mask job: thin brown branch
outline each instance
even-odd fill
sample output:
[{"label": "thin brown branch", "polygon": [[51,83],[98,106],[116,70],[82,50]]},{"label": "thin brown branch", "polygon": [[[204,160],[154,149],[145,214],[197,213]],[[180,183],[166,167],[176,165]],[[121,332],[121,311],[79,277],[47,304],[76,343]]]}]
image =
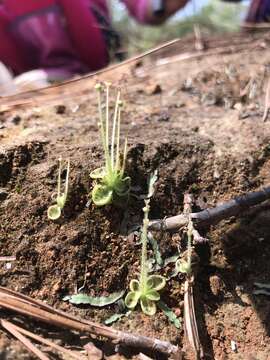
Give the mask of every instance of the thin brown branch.
[{"label": "thin brown branch", "polygon": [[174,216],[163,219],[157,220],[152,220],[149,225],[149,230],[162,231],[175,231],[180,229],[187,225],[189,220],[189,215],[196,227],[200,228],[220,222],[220,221],[231,217],[240,215],[247,210],[253,206],[270,199],[270,186],[259,191],[247,193],[247,194],[237,197],[229,201],[223,203],[213,208],[209,208],[199,212],[188,215],[184,213]]},{"label": "thin brown branch", "polygon": [[270,80],[269,78],[267,85],[265,97],[264,112],[263,117],[263,121],[266,122],[268,118],[270,105]]},{"label": "thin brown branch", "polygon": [[179,348],[168,342],[150,338],[143,336],[124,332],[99,324],[86,320],[81,319],[56,309],[38,300],[35,300],[27,296],[5,288],[0,287],[0,306],[4,308],[40,321],[48,323],[62,328],[66,328],[90,334],[93,334],[111,339],[116,343],[131,347],[145,349],[149,351],[158,352],[168,355],[172,355],[173,354],[180,358],[181,352]]},{"label": "thin brown branch", "polygon": [[0,262],[7,262],[16,261],[16,257],[14,256],[0,256]]},{"label": "thin brown branch", "polygon": [[224,46],[220,48],[216,48],[212,49],[189,52],[184,53],[166,58],[164,58],[157,60],[156,65],[157,66],[161,66],[183,61],[195,59],[200,58],[205,56],[209,57],[210,56],[225,54],[234,53],[244,51],[250,51],[257,48],[261,46],[261,42],[257,41],[258,42],[254,43],[248,48],[246,44],[242,45],[234,45]]},{"label": "thin brown branch", "polygon": [[29,351],[33,353],[41,360],[51,360],[43,353],[24,336],[19,332],[13,324],[5,320],[1,319],[0,322],[3,328],[7,330],[9,332],[23,344]]},{"label": "thin brown branch", "polygon": [[87,358],[81,354],[76,354],[76,353],[61,346],[56,344],[53,342],[40,336],[22,328],[14,324],[12,324],[13,328],[17,330],[18,332],[31,338],[54,349],[61,353],[63,353],[76,360],[83,360]]},{"label": "thin brown branch", "polygon": [[[194,305],[193,290],[194,278],[193,271],[191,268],[191,273],[186,274],[187,277],[184,286],[184,315],[185,333],[187,338],[189,342],[192,347],[197,359],[202,359],[204,355],[203,352],[203,348],[200,341],[198,330],[196,315]],[[184,212],[189,218],[188,231],[192,230],[193,241],[194,239],[194,230],[193,223],[189,215],[192,213],[192,206],[194,202],[194,197],[190,194],[186,193],[184,196]],[[193,243],[189,243],[190,248],[187,250],[190,251],[189,257],[191,256],[192,248]],[[198,232],[198,236],[200,236]]]},{"label": "thin brown branch", "polygon": [[185,330],[189,341],[196,355],[196,359],[202,359],[204,356],[203,349],[199,339],[199,335],[198,330],[194,306],[193,287],[193,277],[189,277],[191,278],[186,279],[184,286],[184,316]]},{"label": "thin brown branch", "polygon": [[132,57],[120,63],[115,64],[105,68],[89,74],[57,84],[42,88],[23,92],[13,95],[0,97],[0,112],[6,111],[15,107],[23,107],[31,105],[35,105],[36,106],[44,102],[52,104],[60,100],[72,98],[79,96],[87,95],[83,93],[85,91],[89,94],[90,82],[95,82],[97,77],[101,80],[105,76],[108,81],[111,74],[114,77],[116,70],[123,68],[141,59],[168,47],[169,47],[181,41],[181,39],[175,39],[162,44],[141,54]]}]

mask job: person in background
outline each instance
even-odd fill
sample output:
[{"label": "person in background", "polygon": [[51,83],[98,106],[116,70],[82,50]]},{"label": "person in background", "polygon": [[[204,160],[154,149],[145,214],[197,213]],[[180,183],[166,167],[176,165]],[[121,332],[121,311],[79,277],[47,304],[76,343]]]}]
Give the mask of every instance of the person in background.
[{"label": "person in background", "polygon": [[[252,0],[245,21],[248,23],[250,23],[269,22],[270,18],[270,0]],[[241,2],[243,0],[223,0],[224,2],[237,3]]]},{"label": "person in background", "polygon": [[[14,92],[12,86],[8,88],[4,83],[10,82],[10,76],[15,77],[11,84],[24,91],[30,83],[30,88],[46,86],[51,82],[64,80],[101,69],[107,65],[119,46],[119,37],[112,27],[109,8],[106,0],[29,0],[25,1],[11,0],[0,0],[0,95],[3,94],[1,83],[5,85],[7,92]],[[129,12],[139,23],[157,25],[162,23],[177,11],[185,6],[190,0],[122,0]],[[270,5],[270,0],[252,0],[247,21],[265,21],[268,17]],[[242,0],[223,0],[233,2]]]},{"label": "person in background", "polygon": [[[37,88],[54,81],[63,81],[76,75],[80,75],[98,70],[106,66],[110,61],[110,55],[114,53],[119,45],[119,37],[112,27],[111,18],[106,0],[29,0],[25,1],[11,0],[1,0],[0,5],[0,63],[0,93],[1,91],[1,80],[10,78],[10,72],[15,77],[15,85],[22,87],[33,80]],[[122,0],[129,12],[138,22],[146,24],[160,24],[186,4],[189,0]]]}]

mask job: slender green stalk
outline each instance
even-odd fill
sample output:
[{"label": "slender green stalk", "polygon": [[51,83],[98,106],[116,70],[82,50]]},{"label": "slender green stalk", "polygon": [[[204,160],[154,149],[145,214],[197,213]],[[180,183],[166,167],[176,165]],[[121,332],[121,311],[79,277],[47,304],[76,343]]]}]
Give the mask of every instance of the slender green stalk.
[{"label": "slender green stalk", "polygon": [[121,111],[122,103],[120,103],[119,106],[118,115],[117,132],[117,136],[116,153],[116,159],[115,168],[117,169],[119,168],[120,158],[120,135],[121,117]]},{"label": "slender green stalk", "polygon": [[115,135],[117,120],[117,116],[119,115],[118,111],[119,107],[120,96],[120,92],[118,92],[117,95],[117,99],[116,99],[114,115],[113,120],[112,136],[111,141],[111,163],[113,168],[114,166],[114,154],[115,148],[114,150],[115,140]]},{"label": "slender green stalk", "polygon": [[61,181],[62,165],[62,157],[60,157],[59,160],[59,166],[58,177],[57,192],[57,197],[60,197],[61,195]]},{"label": "slender green stalk", "polygon": [[156,302],[160,300],[160,296],[159,291],[163,289],[166,284],[166,280],[163,276],[157,275],[149,275],[147,256],[148,231],[149,221],[150,199],[153,195],[154,191],[154,185],[157,178],[156,172],[149,178],[149,188],[147,197],[145,200],[145,205],[143,209],[144,215],[142,231],[141,236],[142,248],[140,270],[140,275],[139,280],[132,279],[129,286],[130,290],[125,299],[125,305],[130,309],[134,309],[137,305],[139,301],[141,308],[144,313],[151,316],[156,313]]},{"label": "slender green stalk", "polygon": [[123,156],[123,160],[121,170],[121,176],[123,176],[125,171],[126,160],[127,154],[127,138],[125,138],[124,149]]},{"label": "slender green stalk", "polygon": [[106,83],[106,145],[108,149],[109,147],[109,89],[111,84],[110,83]]},{"label": "slender green stalk", "polygon": [[47,211],[48,218],[51,220],[57,220],[61,215],[61,213],[65,205],[67,198],[68,194],[69,180],[70,165],[70,161],[68,158],[67,162],[66,175],[65,183],[64,192],[61,192],[61,184],[62,164],[62,157],[60,157],[59,160],[59,167],[58,176],[57,189],[56,204],[50,206]]},{"label": "slender green stalk", "polygon": [[148,217],[150,208],[149,204],[150,200],[148,199],[146,200],[145,201],[145,207],[143,208],[144,216],[142,232],[141,241],[142,239],[142,247],[141,262],[140,283],[140,290],[141,290],[143,294],[146,290],[146,284],[148,276],[147,252],[147,244],[148,240],[147,237],[147,233],[149,221]]},{"label": "slender green stalk", "polygon": [[109,174],[110,173],[112,172],[111,159],[110,161],[109,149],[108,145],[106,141],[106,134],[108,131],[108,127],[106,123],[106,129],[104,129],[104,122],[102,108],[101,91],[102,91],[100,87],[97,86],[96,88],[98,91],[98,98],[99,118],[99,124],[101,136],[101,140],[104,151],[105,157],[105,162],[106,170]]},{"label": "slender green stalk", "polygon": [[65,185],[65,198],[67,197],[69,184],[69,180],[70,164],[70,159],[68,159],[67,162],[66,178]]}]

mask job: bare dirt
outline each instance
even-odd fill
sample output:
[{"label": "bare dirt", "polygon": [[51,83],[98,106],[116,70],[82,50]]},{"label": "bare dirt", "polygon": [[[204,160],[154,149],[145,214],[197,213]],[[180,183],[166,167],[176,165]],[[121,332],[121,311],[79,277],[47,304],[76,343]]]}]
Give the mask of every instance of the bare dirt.
[{"label": "bare dirt", "polygon": [[[90,88],[87,100],[78,98],[56,105],[9,111],[0,115],[0,256],[15,255],[17,260],[10,267],[0,262],[0,284],[47,302],[61,309],[89,319],[102,322],[119,309],[117,304],[103,309],[87,307],[78,308],[62,301],[63,297],[84,285],[83,292],[97,296],[105,295],[128,288],[129,281],[139,270],[140,247],[135,236],[128,235],[142,220],[142,201],[132,197],[127,208],[97,208],[92,204],[87,206],[92,185],[89,173],[94,169],[101,166],[103,161],[97,126],[97,104],[95,92]],[[140,66],[132,66],[120,84],[126,105],[123,117],[123,132],[128,134],[128,157],[127,174],[132,178],[132,185],[141,194],[145,194],[147,176],[156,168],[159,172],[156,192],[151,204],[151,218],[158,218],[179,213],[183,208],[183,197],[185,192],[193,193],[200,207],[211,206],[241,194],[268,186],[270,182],[270,121],[262,122],[266,86],[270,71],[268,39],[264,34],[261,46],[253,48],[248,45],[245,51],[205,57],[156,66],[156,58],[148,59]],[[199,318],[200,335],[208,359],[225,360],[270,360],[270,297],[253,295],[254,282],[270,283],[270,213],[269,202],[238,219],[232,218],[208,229],[206,234],[210,241],[196,248],[200,261],[195,283],[196,310]],[[184,343],[184,331],[176,329],[161,312],[151,318],[144,315],[138,310],[113,325],[117,328],[171,341],[181,347]],[[52,222],[47,219],[47,209],[51,202],[51,195],[56,190],[57,160],[60,155],[71,160],[70,190],[67,203],[60,221]],[[169,280],[161,298],[183,319],[183,286],[184,276]],[[1,330],[0,337],[1,359],[31,359],[30,355],[10,336]],[[168,257],[176,252],[178,244],[177,235],[158,236],[163,258]],[[72,343],[76,346],[83,346],[85,339],[76,334],[58,333],[63,345]],[[114,347],[99,342],[106,356],[113,355]],[[41,324],[26,322],[24,326],[41,331]],[[161,271],[165,275],[169,275],[174,268],[172,264]],[[44,336],[56,336],[56,329],[47,329]],[[187,349],[186,359],[194,359],[192,352]],[[15,317],[1,311],[1,316]],[[232,342],[236,342],[236,349],[232,350]],[[182,49],[175,47],[175,54]]]}]

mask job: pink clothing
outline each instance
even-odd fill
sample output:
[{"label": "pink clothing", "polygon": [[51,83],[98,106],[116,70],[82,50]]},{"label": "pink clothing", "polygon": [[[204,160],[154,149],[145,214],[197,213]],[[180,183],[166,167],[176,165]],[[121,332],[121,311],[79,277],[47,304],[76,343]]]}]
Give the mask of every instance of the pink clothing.
[{"label": "pink clothing", "polygon": [[[11,0],[4,0],[0,6],[0,60],[16,74],[35,69],[43,69],[55,78],[68,78],[75,74],[81,74],[99,69],[107,65],[109,61],[109,53],[112,34],[116,34],[111,28],[110,16],[106,0],[29,0],[25,1]],[[147,22],[147,12],[148,0],[122,0],[132,16],[140,22]]]}]

